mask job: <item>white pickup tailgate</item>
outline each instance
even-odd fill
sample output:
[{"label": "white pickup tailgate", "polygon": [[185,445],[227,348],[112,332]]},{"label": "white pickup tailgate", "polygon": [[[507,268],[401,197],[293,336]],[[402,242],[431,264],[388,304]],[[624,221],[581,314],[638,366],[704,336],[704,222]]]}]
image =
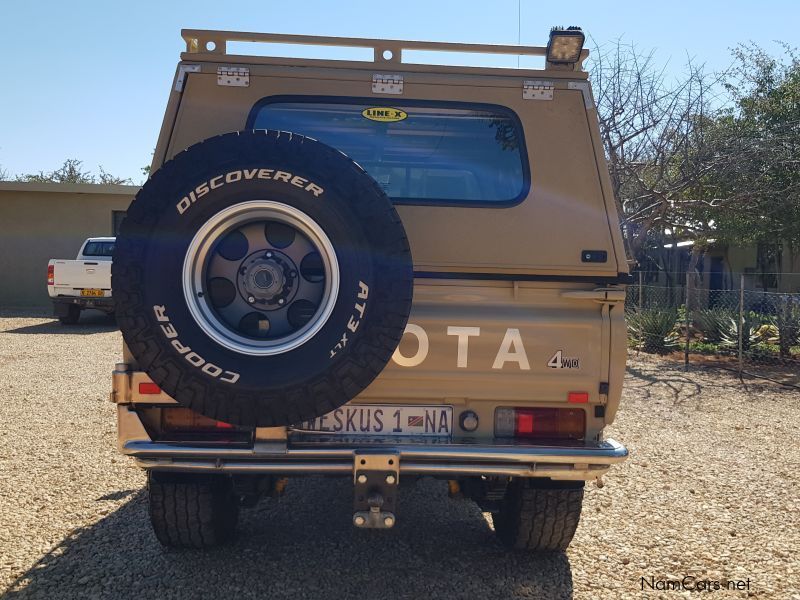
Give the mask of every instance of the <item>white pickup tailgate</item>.
[{"label": "white pickup tailgate", "polygon": [[80,289],[99,289],[105,291],[104,296],[111,296],[111,261],[69,260],[55,260],[50,262],[54,267],[54,285],[48,287],[51,296],[66,295],[80,295]]}]

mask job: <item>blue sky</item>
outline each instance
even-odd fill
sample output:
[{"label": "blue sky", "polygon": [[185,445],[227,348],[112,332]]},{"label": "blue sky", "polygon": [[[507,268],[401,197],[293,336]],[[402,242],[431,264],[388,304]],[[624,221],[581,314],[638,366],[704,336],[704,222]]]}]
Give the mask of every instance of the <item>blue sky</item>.
[{"label": "blue sky", "polygon": [[[66,157],[82,159],[86,168],[96,171],[101,164],[107,172],[141,181],[140,167],[150,162],[182,42],[179,33],[182,27],[345,36],[398,38],[485,43],[516,43],[518,35],[518,0],[467,0],[327,1],[317,0],[273,1],[199,0],[74,1],[0,0],[0,166],[13,174],[56,169]],[[731,47],[751,39],[773,52],[779,52],[775,39],[800,47],[800,1],[692,1],[540,2],[521,0],[521,43],[544,45],[550,25],[579,25],[599,43],[622,38],[646,50],[655,49],[657,58],[677,74],[688,54],[715,70],[729,65]]]}]

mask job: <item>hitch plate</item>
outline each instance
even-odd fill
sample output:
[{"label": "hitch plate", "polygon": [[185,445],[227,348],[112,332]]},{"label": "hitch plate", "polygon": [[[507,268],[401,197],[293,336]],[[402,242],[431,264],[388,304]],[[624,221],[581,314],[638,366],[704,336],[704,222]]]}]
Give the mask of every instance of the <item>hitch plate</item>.
[{"label": "hitch plate", "polygon": [[354,510],[353,521],[354,525],[360,528],[370,528],[387,529],[393,527],[396,521],[397,490],[399,482],[399,453],[373,453],[365,451],[355,451],[354,456]]}]

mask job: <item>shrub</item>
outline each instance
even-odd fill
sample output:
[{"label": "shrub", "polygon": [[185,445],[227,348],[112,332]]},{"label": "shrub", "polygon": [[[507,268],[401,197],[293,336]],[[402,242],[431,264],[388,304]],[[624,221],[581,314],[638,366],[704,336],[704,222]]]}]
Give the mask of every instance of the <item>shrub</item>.
[{"label": "shrub", "polygon": [[749,350],[749,357],[752,359],[759,359],[768,360],[775,359],[780,353],[780,349],[778,345],[765,342],[760,342],[753,345]]},{"label": "shrub", "polygon": [[719,348],[717,344],[712,343],[703,341],[691,341],[689,345],[689,351],[700,354],[716,354],[719,352]]},{"label": "shrub", "polygon": [[800,344],[800,296],[794,295],[782,294],[776,298],[776,310],[775,325],[777,330],[777,334],[780,353],[781,358],[789,358],[791,355],[791,348],[796,345]]},{"label": "shrub", "polygon": [[636,345],[646,352],[657,353],[667,353],[679,344],[679,336],[675,329],[678,313],[676,309],[646,309],[628,314],[627,323],[632,339],[636,341]]}]

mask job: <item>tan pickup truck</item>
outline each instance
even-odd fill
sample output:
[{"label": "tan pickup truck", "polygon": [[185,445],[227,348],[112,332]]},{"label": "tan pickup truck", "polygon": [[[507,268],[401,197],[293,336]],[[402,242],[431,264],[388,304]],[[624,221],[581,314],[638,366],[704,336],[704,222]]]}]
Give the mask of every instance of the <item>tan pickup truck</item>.
[{"label": "tan pickup truck", "polygon": [[[118,321],[126,345],[114,373],[112,399],[118,405],[119,449],[149,472],[150,517],[158,539],[165,545],[205,547],[231,540],[239,508],[280,492],[290,478],[315,475],[342,476],[353,481],[353,525],[362,528],[392,528],[402,511],[403,484],[424,476],[448,480],[450,493],[473,500],[492,515],[497,535],[509,548],[560,552],[570,543],[578,525],[585,482],[598,478],[628,454],[621,444],[602,435],[613,420],[621,397],[626,351],[623,303],[629,275],[587,75],[581,30],[553,29],[547,47],[500,46],[187,30],[149,178],[131,205],[117,240],[111,276]],[[542,69],[491,68],[414,62],[449,53],[539,56]],[[262,43],[317,46],[321,59],[242,54]],[[330,46],[352,49],[353,60],[323,59]]]}]

